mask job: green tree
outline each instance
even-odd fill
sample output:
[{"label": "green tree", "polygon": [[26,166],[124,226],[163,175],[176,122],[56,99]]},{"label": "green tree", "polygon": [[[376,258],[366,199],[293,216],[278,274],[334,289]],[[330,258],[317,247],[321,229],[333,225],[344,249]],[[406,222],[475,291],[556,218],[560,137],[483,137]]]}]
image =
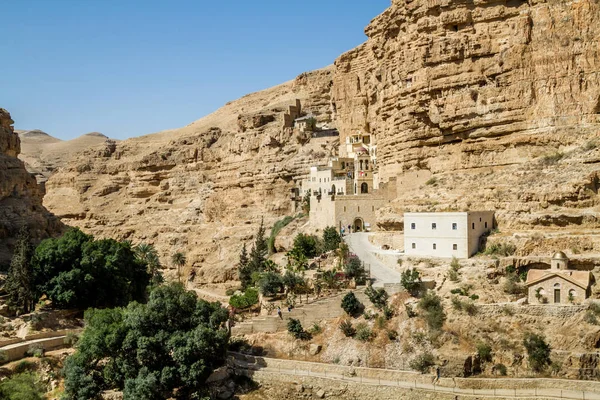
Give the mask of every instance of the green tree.
[{"label": "green tree", "polygon": [[326,227],[323,232],[323,251],[326,252],[336,250],[339,246],[341,242],[341,237],[338,231],[335,227]]},{"label": "green tree", "polygon": [[228,332],[224,325],[228,318],[228,312],[217,303],[211,303],[198,299],[195,293],[185,290],[181,284],[173,283],[152,288],[147,305],[134,302],[124,309],[91,309],[85,312],[86,328],[82,335],[75,353],[65,361],[65,399],[97,399],[101,390],[112,389],[123,390],[125,400],[140,400],[172,398],[187,399],[203,394],[206,388],[206,380],[214,370],[225,363],[228,338]]},{"label": "green tree", "polygon": [[182,275],[181,270],[185,265],[187,261],[185,254],[181,252],[177,252],[172,255],[171,260],[172,264],[176,266],[177,270],[178,281],[181,282],[181,279]]},{"label": "green tree", "polygon": [[246,289],[251,283],[251,276],[252,272],[249,267],[249,261],[247,249],[245,242],[239,256],[238,269],[238,273],[239,279],[241,283],[242,289]]},{"label": "green tree", "polygon": [[524,336],[523,344],[527,351],[529,363],[532,369],[536,372],[544,371],[547,366],[551,364],[550,353],[551,355],[551,347],[545,340],[543,336],[537,334],[529,333]]},{"label": "green tree", "polygon": [[154,246],[146,243],[140,243],[134,250],[137,258],[139,262],[145,264],[148,268],[148,272],[151,276],[151,281],[153,285],[157,285],[163,282],[164,279],[160,271],[162,268],[158,254]]},{"label": "green tree", "polygon": [[260,290],[263,295],[268,296],[273,296],[281,292],[284,286],[282,278],[278,273],[271,272],[263,273],[258,281],[258,285]]},{"label": "green tree", "polygon": [[362,305],[353,292],[348,292],[343,298],[341,304],[342,309],[350,316],[354,316],[358,314],[362,309]]},{"label": "green tree", "polygon": [[293,272],[288,270],[284,275],[282,279],[284,285],[290,293],[298,294],[305,291],[307,286],[306,280],[301,276]]},{"label": "green tree", "polygon": [[388,298],[388,293],[382,288],[375,289],[370,285],[365,291],[365,293],[369,299],[372,303],[377,309],[382,310],[386,307]]},{"label": "green tree", "polygon": [[418,296],[421,290],[422,286],[422,282],[419,271],[415,268],[411,269],[409,268],[401,273],[401,285],[413,296]]},{"label": "green tree", "polygon": [[37,247],[32,258],[32,263],[37,291],[50,299],[54,307],[64,308],[112,307],[125,305],[133,300],[142,301],[146,296],[146,289],[150,281],[150,275],[145,264],[138,260],[129,242],[118,242],[112,239],[96,240],[74,228],[58,239],[47,239]]},{"label": "green tree", "polygon": [[424,315],[423,315],[428,325],[431,330],[440,330],[442,327],[446,318],[441,301],[440,297],[433,292],[429,290],[418,303],[418,307],[423,311]]},{"label": "green tree", "polygon": [[347,261],[344,268],[344,272],[347,278],[354,279],[360,284],[365,282],[366,276],[366,272],[364,268],[362,263],[358,257],[353,255],[348,257]]},{"label": "green tree", "polygon": [[46,390],[45,386],[42,384],[38,375],[31,372],[26,372],[11,376],[9,379],[3,380],[0,384],[0,398],[4,400],[42,400],[45,398],[44,394]]},{"label": "green tree", "polygon": [[257,232],[254,243],[251,249],[250,254],[249,260],[248,264],[251,272],[260,272],[264,271],[264,265],[266,261],[268,252],[268,244],[265,235],[266,229],[265,231],[264,220],[261,220],[261,223]]},{"label": "green tree", "polygon": [[308,235],[300,233],[294,239],[293,249],[294,249],[304,256],[309,259],[316,257],[319,253],[319,248],[320,244],[318,238],[313,235]]},{"label": "green tree", "polygon": [[36,293],[34,281],[33,270],[30,260],[33,252],[28,231],[23,227],[20,231],[17,237],[17,241],[6,280],[5,289],[8,295],[7,304],[19,314],[27,313],[33,310],[38,297]]}]

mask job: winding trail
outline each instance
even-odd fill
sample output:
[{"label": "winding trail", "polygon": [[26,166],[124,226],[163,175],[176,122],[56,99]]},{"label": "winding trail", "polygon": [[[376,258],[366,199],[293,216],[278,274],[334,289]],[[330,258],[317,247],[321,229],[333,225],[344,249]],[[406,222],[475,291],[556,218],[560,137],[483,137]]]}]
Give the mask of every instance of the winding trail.
[{"label": "winding trail", "polygon": [[370,265],[371,276],[374,280],[373,286],[377,287],[381,287],[386,283],[399,283],[401,274],[399,272],[387,266],[376,257],[375,254],[384,254],[397,255],[398,252],[391,250],[382,250],[373,245],[369,240],[369,233],[363,233],[359,232],[348,235],[344,237],[344,241],[348,244],[350,251],[357,255],[366,265],[368,270]]}]

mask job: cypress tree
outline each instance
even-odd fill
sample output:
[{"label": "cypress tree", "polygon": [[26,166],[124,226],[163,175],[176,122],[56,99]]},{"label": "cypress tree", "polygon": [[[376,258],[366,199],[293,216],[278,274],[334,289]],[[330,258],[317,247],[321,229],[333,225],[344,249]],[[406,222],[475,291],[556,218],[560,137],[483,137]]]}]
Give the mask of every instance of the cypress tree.
[{"label": "cypress tree", "polygon": [[256,272],[263,272],[266,259],[268,252],[268,244],[265,238],[265,234],[264,219],[261,219],[261,223],[256,236],[255,241],[251,250],[248,264],[250,269],[251,273]]},{"label": "cypress tree", "polygon": [[240,281],[244,290],[250,283],[251,279],[251,272],[248,265],[249,261],[247,249],[245,242],[239,256],[238,271]]},{"label": "cypress tree", "polygon": [[33,270],[30,262],[33,250],[30,241],[29,233],[25,227],[22,227],[17,237],[17,242],[6,281],[5,288],[8,295],[7,304],[19,314],[24,314],[33,310],[35,306],[36,296],[34,287]]}]

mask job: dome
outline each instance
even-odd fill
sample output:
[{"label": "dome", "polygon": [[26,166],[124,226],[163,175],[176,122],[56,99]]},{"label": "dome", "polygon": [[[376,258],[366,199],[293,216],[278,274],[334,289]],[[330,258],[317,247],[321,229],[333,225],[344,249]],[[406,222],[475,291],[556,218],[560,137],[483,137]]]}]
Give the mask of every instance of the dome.
[{"label": "dome", "polygon": [[363,153],[367,153],[368,155],[368,150],[366,148],[362,147],[361,147],[356,150],[357,155],[358,154]]},{"label": "dome", "polygon": [[560,251],[558,252],[557,252],[553,255],[552,259],[559,260],[568,260],[568,258],[564,252]]}]

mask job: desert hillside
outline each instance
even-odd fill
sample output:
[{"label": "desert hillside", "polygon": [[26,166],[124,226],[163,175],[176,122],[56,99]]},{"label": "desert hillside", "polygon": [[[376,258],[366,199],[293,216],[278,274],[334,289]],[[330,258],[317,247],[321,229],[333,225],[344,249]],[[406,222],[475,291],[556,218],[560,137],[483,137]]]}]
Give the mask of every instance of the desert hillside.
[{"label": "desert hillside", "polygon": [[40,130],[32,130],[28,131],[20,130],[16,130],[21,141],[21,151],[19,158],[24,162],[26,167],[29,172],[35,175],[39,183],[45,182],[59,167],[65,164],[74,155],[90,147],[104,143],[108,138],[103,134],[96,132],[92,132],[71,140],[63,141],[52,136]]},{"label": "desert hillside", "polygon": [[290,128],[284,128],[284,116],[298,99],[305,113],[315,113],[319,121],[326,122],[332,119],[329,97],[332,67],[299,76],[294,80],[264,91],[248,95],[185,127],[115,143],[104,144],[84,152],[66,164],[47,182],[44,203],[67,224],[77,226],[95,235],[151,243],[159,250],[164,265],[169,266],[172,251],[186,252],[189,266],[194,267],[198,282],[219,282],[236,278],[235,260],[243,242],[248,240],[263,217],[266,225],[271,225],[278,219],[291,213],[290,189],[294,188],[296,178],[304,174],[310,165],[324,162],[337,148],[337,137],[313,139],[308,143]]}]

